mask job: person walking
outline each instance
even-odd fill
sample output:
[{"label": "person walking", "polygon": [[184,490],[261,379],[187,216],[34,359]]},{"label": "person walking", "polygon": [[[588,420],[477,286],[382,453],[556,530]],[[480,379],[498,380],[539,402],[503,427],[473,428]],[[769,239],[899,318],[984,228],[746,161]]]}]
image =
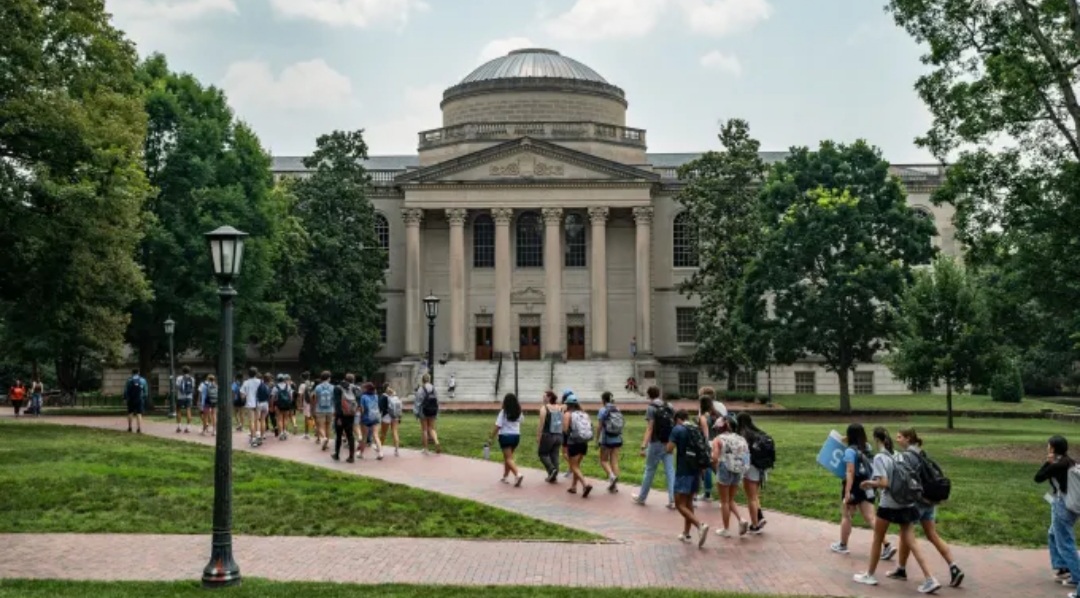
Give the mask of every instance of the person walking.
[{"label": "person walking", "polygon": [[42,401],[44,390],[40,377],[35,377],[30,388],[30,412],[34,414],[35,417],[40,417],[42,408]]},{"label": "person walking", "polygon": [[455,398],[456,388],[456,377],[454,373],[450,373],[448,380],[448,396],[451,400]]},{"label": "person walking", "polygon": [[21,379],[16,379],[14,385],[9,389],[8,394],[9,399],[13,407],[15,416],[16,418],[20,417],[20,412],[24,404],[26,396],[26,389]]},{"label": "person walking", "polygon": [[137,427],[136,432],[141,434],[141,426],[145,407],[147,391],[145,382],[141,375],[139,370],[135,369],[125,385],[124,394],[127,410],[127,431],[131,434],[133,419]]},{"label": "person walking", "polygon": [[599,432],[600,463],[608,477],[608,492],[613,493],[618,493],[619,465],[619,455],[623,442],[622,434],[624,427],[624,416],[615,404],[612,393],[606,391],[601,394],[602,406],[597,416]]},{"label": "person walking", "polygon": [[335,388],[333,396],[334,408],[334,418],[335,438],[334,451],[331,456],[335,461],[340,460],[341,439],[345,438],[347,442],[349,455],[346,461],[350,463],[355,463],[355,455],[356,439],[354,433],[354,418],[358,412],[358,402],[356,396],[355,376],[351,373],[347,373],[342,383]]},{"label": "person walking", "polygon": [[245,380],[241,388],[241,397],[244,402],[244,414],[248,420],[249,428],[249,445],[254,448],[257,444],[258,417],[258,396],[262,383],[258,371],[254,366],[248,369],[248,379]]},{"label": "person walking", "polygon": [[563,408],[558,402],[558,397],[551,390],[544,392],[542,404],[539,411],[537,435],[538,456],[547,473],[546,482],[556,484],[560,465],[559,461],[564,441],[563,428]]},{"label": "person walking", "polygon": [[733,423],[726,417],[718,420],[715,426],[710,424],[710,429],[716,429],[718,433],[711,442],[711,450],[712,463],[716,470],[716,476],[718,495],[721,505],[722,529],[717,530],[717,534],[725,538],[733,537],[730,531],[730,520],[733,515],[739,525],[738,536],[744,536],[748,532],[750,523],[742,518],[734,499],[743,477],[750,467],[749,447],[745,439],[733,430]]},{"label": "person walking", "polygon": [[[862,483],[872,478],[872,448],[868,441],[865,429],[861,424],[853,423],[848,426],[845,439],[847,446],[843,455],[845,466],[845,476],[841,483],[841,495],[842,499],[841,510],[842,517],[840,533],[840,541],[830,545],[830,550],[839,554],[850,554],[848,543],[853,527],[853,516],[857,510],[872,530],[875,526],[874,506],[876,494],[872,489],[862,489]],[[881,560],[889,560],[896,554],[897,550],[886,537],[882,547]]]},{"label": "person walking", "polygon": [[[1057,579],[1065,586],[1075,587],[1080,578],[1080,559],[1077,554],[1075,527],[1078,516],[1066,507],[1065,499],[1068,491],[1068,472],[1076,464],[1069,454],[1069,446],[1066,438],[1056,434],[1047,440],[1047,452],[1045,460],[1034,478],[1036,483],[1049,483],[1050,487],[1049,497],[1051,501],[1051,525],[1048,534],[1048,543],[1051,563]],[[1076,598],[1079,594],[1075,591],[1068,594],[1068,598]]]},{"label": "person walking", "polygon": [[500,411],[485,447],[489,447],[493,439],[497,436],[499,446],[503,456],[504,465],[501,483],[510,483],[509,476],[514,475],[514,487],[520,487],[523,481],[523,477],[517,467],[514,460],[514,454],[520,442],[521,424],[524,419],[521,407],[516,395],[508,392],[504,397]]},{"label": "person walking", "polygon": [[[277,379],[277,383],[272,392],[272,407],[271,411],[277,414],[278,427],[274,429],[278,439],[282,441],[288,439],[288,432],[287,428],[295,408],[293,389],[287,374],[278,374]],[[293,421],[293,431],[295,434],[295,421]]]},{"label": "person walking", "polygon": [[320,383],[315,386],[313,411],[315,415],[316,435],[316,441],[317,445],[321,444],[321,451],[328,451],[330,426],[335,414],[335,387],[330,383],[331,375],[329,371],[323,371],[320,375]]},{"label": "person walking", "polygon": [[[938,534],[936,523],[937,505],[920,502],[916,505],[919,512],[919,522],[926,538],[936,549],[948,565],[950,573],[950,587],[960,587],[965,577],[964,573],[955,562],[950,548]],[[916,456],[922,463],[921,467],[928,467],[926,457],[923,451],[923,442],[914,428],[909,427],[899,430],[896,440],[900,450],[909,452]],[[906,565],[908,560],[909,552],[906,545],[902,544],[899,552],[898,567],[894,570],[889,572],[885,575],[892,579],[907,580]]]},{"label": "person walking", "polygon": [[756,465],[755,447],[761,445],[762,441],[769,439],[768,435],[753,423],[752,417],[749,413],[743,412],[737,415],[737,429],[747,442],[751,451],[751,464],[743,478],[743,488],[747,498],[747,507],[749,512],[751,524],[749,530],[751,534],[761,534],[766,524],[765,520],[761,513],[760,498],[760,490],[766,480],[767,470]]},{"label": "person walking", "polygon": [[314,415],[312,402],[313,390],[314,386],[311,379],[311,375],[309,371],[305,371],[301,373],[301,383],[297,390],[297,407],[301,414],[304,420],[304,434],[303,439],[307,441],[310,437],[310,433],[314,426]]},{"label": "person walking", "polygon": [[917,475],[917,468],[908,468],[910,455],[893,455],[893,443],[886,429],[878,426],[874,431],[873,436],[878,452],[873,458],[871,479],[859,484],[865,490],[876,489],[882,491],[875,520],[873,540],[868,567],[865,573],[854,574],[853,579],[857,584],[878,585],[875,573],[880,560],[883,545],[889,526],[896,523],[900,528],[900,545],[902,551],[905,547],[911,552],[924,575],[925,579],[918,589],[919,593],[933,593],[942,587],[931,574],[915,537],[913,524],[920,519],[915,500],[893,492],[903,484],[890,484],[890,480],[901,479],[907,475]]},{"label": "person walking", "polygon": [[646,411],[646,430],[641,445],[639,454],[646,459],[642,483],[639,493],[632,496],[632,500],[637,504],[644,505],[650,492],[657,467],[663,464],[668,493],[668,509],[676,509],[674,488],[675,478],[675,468],[672,454],[665,451],[674,425],[674,410],[661,396],[660,388],[651,385],[646,392],[650,402]]},{"label": "person walking", "polygon": [[234,413],[237,418],[237,426],[235,431],[242,432],[244,428],[245,411],[245,400],[241,393],[244,383],[243,377],[241,373],[236,373],[230,387],[232,404],[234,408]]},{"label": "person walking", "polygon": [[586,480],[581,470],[581,463],[588,451],[588,445],[593,437],[592,425],[588,415],[581,407],[578,399],[575,394],[570,394],[564,401],[566,411],[563,415],[563,429],[568,431],[566,447],[570,471],[572,476],[571,485],[566,491],[571,494],[577,494],[577,484],[582,485],[582,498],[587,498],[591,492],[593,488]]},{"label": "person walking", "polygon": [[[699,410],[696,422],[702,432],[710,443],[717,437],[719,430],[718,425],[727,415],[726,407],[717,401],[715,390],[711,387],[702,387],[699,391]],[[705,470],[701,498],[707,501],[711,500],[713,486],[713,470],[710,468]]]},{"label": "person walking", "polygon": [[200,404],[203,421],[203,434],[208,433],[214,436],[216,425],[216,416],[219,391],[215,375],[209,374],[200,386]]},{"label": "person walking", "polygon": [[262,445],[269,430],[268,425],[269,416],[271,412],[270,404],[273,393],[274,380],[271,374],[268,372],[263,374],[262,380],[256,390],[256,405],[255,418],[256,422],[255,431],[255,442],[254,446],[258,447]]},{"label": "person walking", "polygon": [[[697,491],[701,480],[701,472],[692,458],[691,452],[696,449],[693,436],[699,433],[686,410],[678,410],[674,416],[674,425],[665,448],[667,454],[676,456],[676,473],[674,487],[676,508],[684,519],[683,529],[678,539],[686,544],[691,541],[690,531],[693,526],[698,532],[697,545],[702,548],[707,539],[709,526],[696,518],[693,498]],[[700,442],[705,443],[703,435]]]},{"label": "person walking", "polygon": [[[176,412],[176,433],[189,433],[193,403],[196,390],[196,382],[191,373],[190,367],[185,365],[182,369],[182,374],[176,378],[175,384],[177,389]],[[182,431],[181,425],[182,417],[186,412],[186,422]]]},{"label": "person walking", "polygon": [[416,394],[416,399],[420,404],[419,410],[422,435],[422,454],[429,454],[429,444],[434,443],[436,453],[442,453],[442,448],[439,442],[436,428],[439,406],[437,392],[431,381],[430,375],[425,373],[421,379],[421,384]]},{"label": "person walking", "polygon": [[367,382],[362,385],[362,393],[360,400],[361,435],[359,439],[359,455],[362,460],[367,444],[373,445],[376,453],[376,460],[383,460],[382,447],[377,430],[382,419],[382,415],[379,404],[379,397],[376,393],[374,383]]},{"label": "person walking", "polygon": [[386,443],[387,432],[391,431],[394,449],[394,456],[398,458],[400,445],[399,428],[403,413],[403,407],[401,399],[396,394],[392,387],[387,386],[384,392],[379,398],[379,408],[381,415],[380,444],[385,447]]}]

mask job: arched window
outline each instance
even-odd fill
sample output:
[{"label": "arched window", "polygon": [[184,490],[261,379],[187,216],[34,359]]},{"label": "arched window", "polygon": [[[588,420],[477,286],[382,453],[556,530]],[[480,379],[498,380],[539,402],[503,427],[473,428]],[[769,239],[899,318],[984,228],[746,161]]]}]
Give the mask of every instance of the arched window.
[{"label": "arched window", "polygon": [[586,266],[586,230],[584,217],[578,213],[572,212],[567,214],[564,224],[565,238],[565,253],[564,266],[570,268],[580,268]]},{"label": "arched window", "polygon": [[473,268],[493,268],[495,264],[495,229],[492,217],[487,214],[481,214],[473,221]]},{"label": "arched window", "polygon": [[390,244],[390,227],[387,218],[382,214],[377,212],[375,213],[374,224],[375,232],[379,246],[384,251],[389,252]]},{"label": "arched window", "polygon": [[518,219],[516,229],[516,257],[517,267],[522,268],[543,267],[543,242],[544,230],[542,220],[537,212],[525,212]]},{"label": "arched window", "polygon": [[679,268],[685,268],[698,267],[698,234],[697,225],[693,222],[689,212],[683,211],[675,217],[673,225],[672,243],[673,247],[673,266]]}]

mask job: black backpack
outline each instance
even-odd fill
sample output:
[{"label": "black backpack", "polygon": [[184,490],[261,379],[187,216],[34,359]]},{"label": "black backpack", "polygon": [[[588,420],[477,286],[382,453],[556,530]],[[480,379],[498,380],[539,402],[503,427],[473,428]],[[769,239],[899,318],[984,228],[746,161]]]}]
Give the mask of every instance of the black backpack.
[{"label": "black backpack", "polygon": [[683,457],[687,460],[693,470],[698,471],[710,468],[711,464],[711,451],[708,443],[700,429],[696,426],[685,426],[688,433]]},{"label": "black backpack", "polygon": [[654,421],[652,441],[666,443],[670,440],[670,434],[674,427],[674,410],[666,403],[662,406],[656,407],[654,411]]},{"label": "black backpack", "polygon": [[768,435],[764,433],[756,433],[750,445],[750,457],[751,465],[762,471],[768,470],[774,467],[776,459],[775,448],[775,444],[772,438]]},{"label": "black backpack", "polygon": [[951,492],[951,481],[944,474],[940,466],[924,453],[918,453],[918,475],[922,488],[922,502],[933,505],[949,500]]},{"label": "black backpack", "polygon": [[142,400],[142,387],[140,381],[136,378],[132,377],[127,383],[125,387],[124,394],[125,400],[130,403],[138,402]]}]

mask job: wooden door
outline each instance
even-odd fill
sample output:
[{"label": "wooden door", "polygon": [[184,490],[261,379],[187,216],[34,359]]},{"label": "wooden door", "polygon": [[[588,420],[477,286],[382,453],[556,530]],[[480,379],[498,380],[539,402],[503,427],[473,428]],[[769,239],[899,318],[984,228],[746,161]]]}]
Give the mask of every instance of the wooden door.
[{"label": "wooden door", "polygon": [[488,360],[492,359],[492,328],[489,326],[478,326],[475,330],[475,359],[479,361]]},{"label": "wooden door", "polygon": [[585,330],[584,326],[567,326],[567,360],[581,360],[585,359]]},{"label": "wooden door", "polygon": [[521,360],[539,360],[541,355],[540,334],[540,326],[521,326],[519,331],[520,333],[520,349],[519,354]]}]

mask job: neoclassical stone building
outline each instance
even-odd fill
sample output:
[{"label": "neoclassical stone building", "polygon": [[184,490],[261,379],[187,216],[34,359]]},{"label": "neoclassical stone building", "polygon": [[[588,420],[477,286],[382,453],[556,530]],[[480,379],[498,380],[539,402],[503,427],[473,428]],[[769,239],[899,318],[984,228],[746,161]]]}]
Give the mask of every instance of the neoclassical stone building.
[{"label": "neoclassical stone building", "polygon": [[[385,297],[384,345],[380,355],[392,380],[416,375],[414,365],[427,350],[427,325],[421,299],[430,292],[442,299],[435,334],[435,355],[450,362],[437,377],[451,369],[479,396],[494,398],[498,356],[503,356],[502,389],[512,387],[507,377],[514,352],[519,356],[519,381],[527,379],[530,393],[552,384],[621,390],[626,376],[656,380],[685,392],[708,379],[687,361],[695,349],[693,323],[695,301],[678,293],[678,284],[694,272],[693,226],[674,199],[681,186],[675,171],[699,153],[647,153],[647,131],[626,126],[626,94],[589,67],[549,49],[518,50],[484,64],[443,93],[441,127],[419,132],[417,155],[371,157],[367,164],[373,178],[379,240],[389,252]],[[935,241],[945,253],[956,253],[950,207],[934,207],[928,196],[944,175],[937,165],[895,165],[892,171],[905,182],[911,205],[936,223],[939,234]],[[837,392],[836,378],[811,361],[772,371],[774,392]],[[867,363],[853,381],[857,392],[904,392],[883,367]],[[275,157],[276,176],[304,176],[300,158]],[[739,377],[740,388],[764,388],[764,377],[748,371]],[[768,161],[783,159],[783,151],[764,154]]]}]

